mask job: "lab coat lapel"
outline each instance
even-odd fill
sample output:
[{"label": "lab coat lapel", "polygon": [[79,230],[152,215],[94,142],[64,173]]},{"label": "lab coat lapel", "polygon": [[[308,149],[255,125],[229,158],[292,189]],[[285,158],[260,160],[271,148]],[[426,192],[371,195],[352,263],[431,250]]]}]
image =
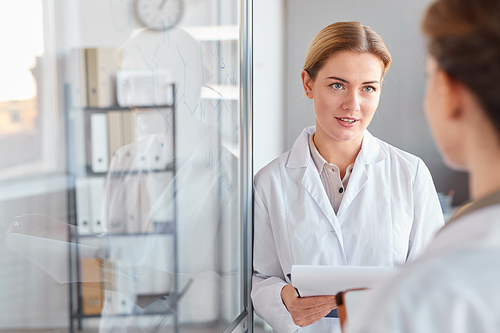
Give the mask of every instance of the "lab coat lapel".
[{"label": "lab coat lapel", "polygon": [[311,160],[305,171],[304,176],[302,180],[302,184],[323,212],[327,218],[336,234],[341,238],[340,226],[337,219],[322,183],[315,165]]},{"label": "lab coat lapel", "polygon": [[343,198],[337,214],[337,218],[340,219],[342,215],[369,180],[369,172],[371,164],[373,164],[382,161],[386,156],[376,138],[375,138],[367,131],[365,131],[361,150],[356,159],[353,170],[351,175]]},{"label": "lab coat lapel", "polygon": [[352,172],[348,185],[337,214],[337,218],[340,219],[347,207],[351,204],[354,199],[363,188],[368,180],[368,174],[367,167],[364,163],[361,165],[355,165]]},{"label": "lab coat lapel", "polygon": [[339,238],[341,244],[343,244],[342,236],[340,226],[337,219],[322,183],[317,169],[310,154],[308,139],[311,134],[315,132],[315,126],[304,129],[304,130],[294,144],[288,161],[286,167],[291,168],[304,168],[304,173],[302,179],[302,184],[306,190],[311,196],[327,218],[333,230]]}]

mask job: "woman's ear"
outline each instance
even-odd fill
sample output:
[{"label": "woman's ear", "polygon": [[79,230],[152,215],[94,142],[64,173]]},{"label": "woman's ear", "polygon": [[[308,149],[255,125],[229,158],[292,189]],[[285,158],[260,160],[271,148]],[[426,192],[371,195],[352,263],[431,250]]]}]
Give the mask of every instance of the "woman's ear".
[{"label": "woman's ear", "polygon": [[445,102],[445,116],[450,120],[457,120],[463,116],[464,106],[463,95],[464,97],[464,89],[467,89],[462,83],[458,81],[444,70],[438,69],[437,77],[438,81],[438,86]]},{"label": "woman's ear", "polygon": [[305,70],[304,69],[301,73],[301,77],[305,94],[309,99],[312,99],[313,97],[313,92],[312,87],[313,81],[310,76],[308,72]]}]

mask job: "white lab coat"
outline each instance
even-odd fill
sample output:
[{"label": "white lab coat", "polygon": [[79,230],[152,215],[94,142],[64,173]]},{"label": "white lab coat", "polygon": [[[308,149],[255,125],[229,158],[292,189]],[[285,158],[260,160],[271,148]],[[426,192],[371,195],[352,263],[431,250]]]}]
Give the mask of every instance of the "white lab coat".
[{"label": "white lab coat", "polygon": [[350,333],[395,332],[415,333],[419,332],[434,333],[495,333],[500,332],[500,214],[500,205],[497,204],[474,211],[455,220],[438,234],[435,240],[417,260],[405,266],[402,272],[372,293],[368,298],[349,318],[349,326],[346,331]]},{"label": "white lab coat", "polygon": [[337,318],[325,318],[303,329],[296,326],[281,299],[281,289],[289,281],[287,277],[293,264],[371,266],[395,266],[415,258],[444,223],[438,197],[428,169],[420,159],[373,137],[369,132],[365,131],[361,150],[356,159],[351,177],[337,215],[331,206],[310,153],[308,139],[316,127],[305,128],[292,148],[258,172],[255,177],[254,192],[254,271],[252,296],[255,312],[272,326],[275,332],[340,332],[340,326]]}]

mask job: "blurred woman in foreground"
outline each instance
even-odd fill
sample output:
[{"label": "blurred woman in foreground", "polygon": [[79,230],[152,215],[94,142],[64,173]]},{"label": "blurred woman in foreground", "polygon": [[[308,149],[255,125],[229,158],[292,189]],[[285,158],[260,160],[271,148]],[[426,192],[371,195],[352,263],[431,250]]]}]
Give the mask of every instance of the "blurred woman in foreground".
[{"label": "blurred woman in foreground", "polygon": [[428,9],[423,21],[423,31],[428,39],[429,56],[426,67],[428,80],[425,102],[426,115],[438,146],[446,163],[454,169],[465,170],[469,173],[470,198],[475,202],[459,213],[440,231],[431,245],[417,260],[405,266],[402,273],[371,294],[369,300],[363,304],[349,318],[347,332],[500,332],[500,108],[500,0],[436,0]]}]

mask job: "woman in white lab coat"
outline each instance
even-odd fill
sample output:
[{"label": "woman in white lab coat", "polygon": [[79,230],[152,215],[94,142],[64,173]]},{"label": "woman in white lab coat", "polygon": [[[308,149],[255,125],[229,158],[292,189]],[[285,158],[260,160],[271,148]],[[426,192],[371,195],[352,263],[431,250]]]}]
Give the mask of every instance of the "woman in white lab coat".
[{"label": "woman in white lab coat", "polygon": [[337,22],[323,29],[312,41],[301,76],[306,96],[313,101],[317,126],[305,128],[290,150],[259,171],[255,178],[254,201],[254,270],[252,297],[255,310],[277,332],[340,332],[338,318],[322,318],[337,306],[333,296],[299,298],[288,277],[293,264],[371,266],[389,266],[400,265],[415,258],[444,223],[437,195],[429,171],[421,160],[374,137],[366,130],[378,106],[383,77],[390,64],[391,58],[382,40],[374,31],[358,22]]},{"label": "woman in white lab coat", "polygon": [[373,293],[348,319],[348,332],[436,332],[471,333],[500,332],[500,117],[500,0],[438,0],[430,5],[423,21],[423,30],[428,39],[429,54],[427,65],[428,78],[425,105],[426,114],[436,142],[446,162],[450,167],[468,171],[471,204],[459,211],[438,234],[426,251],[415,261],[405,266],[402,272]]}]

